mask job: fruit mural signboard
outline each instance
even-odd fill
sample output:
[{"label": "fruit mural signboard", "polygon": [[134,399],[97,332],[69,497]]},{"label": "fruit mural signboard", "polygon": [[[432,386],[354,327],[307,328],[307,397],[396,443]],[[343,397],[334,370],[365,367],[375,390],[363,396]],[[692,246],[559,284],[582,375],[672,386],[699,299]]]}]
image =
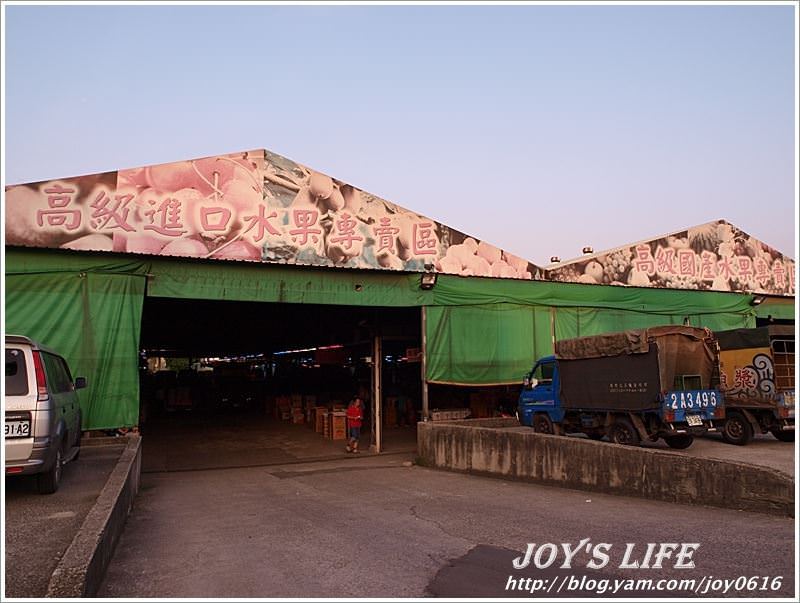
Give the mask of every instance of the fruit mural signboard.
[{"label": "fruit mural signboard", "polygon": [[477,240],[430,219],[270,152],[260,150],[6,187],[6,244],[15,245],[231,260],[408,271],[433,270],[452,274],[524,279],[541,278],[542,271],[534,265],[485,242]]},{"label": "fruit mural signboard", "polygon": [[667,288],[743,292],[791,296],[795,295],[795,262],[725,221],[721,220],[698,226],[657,239],[596,254],[565,263],[546,271],[546,278],[554,281]]}]

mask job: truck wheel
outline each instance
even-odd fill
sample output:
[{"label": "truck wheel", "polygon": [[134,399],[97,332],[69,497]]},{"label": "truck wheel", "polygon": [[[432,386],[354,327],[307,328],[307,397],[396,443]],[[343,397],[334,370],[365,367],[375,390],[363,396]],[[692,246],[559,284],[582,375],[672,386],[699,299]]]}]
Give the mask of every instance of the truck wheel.
[{"label": "truck wheel", "polygon": [[783,442],[795,442],[795,431],[793,430],[784,431],[776,429],[771,430],[771,432],[774,437],[779,440]]},{"label": "truck wheel", "polygon": [[723,439],[728,443],[743,446],[748,444],[753,439],[753,429],[746,417],[741,413],[736,411],[732,411],[728,413],[722,432]]},{"label": "truck wheel", "polygon": [[49,471],[42,473],[37,476],[37,489],[40,494],[51,494],[57,491],[61,480],[63,465],[63,460],[62,447],[59,443],[59,447],[56,451],[56,457],[53,465]]},{"label": "truck wheel", "polygon": [[680,435],[666,436],[664,439],[667,444],[670,448],[677,449],[685,449],[689,447],[693,443],[694,437],[689,434],[678,434]]},{"label": "truck wheel", "polygon": [[554,426],[550,418],[547,414],[539,413],[534,416],[533,423],[533,428],[535,432],[553,435],[555,434]]},{"label": "truck wheel", "polygon": [[632,423],[626,418],[621,417],[616,419],[609,429],[608,435],[611,442],[624,445],[639,445],[641,440],[639,435]]}]

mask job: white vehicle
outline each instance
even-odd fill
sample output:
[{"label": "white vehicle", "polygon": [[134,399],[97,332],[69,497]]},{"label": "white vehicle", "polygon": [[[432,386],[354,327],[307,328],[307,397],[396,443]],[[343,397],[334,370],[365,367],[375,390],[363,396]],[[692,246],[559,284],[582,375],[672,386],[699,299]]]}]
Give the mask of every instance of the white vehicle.
[{"label": "white vehicle", "polygon": [[5,357],[6,365],[4,411],[5,426],[4,435],[6,476],[36,474],[38,491],[43,494],[54,493],[59,488],[64,464],[78,458],[80,450],[81,424],[81,412],[76,390],[86,386],[86,379],[80,376],[73,381],[66,360],[56,352],[24,336],[5,335]]}]

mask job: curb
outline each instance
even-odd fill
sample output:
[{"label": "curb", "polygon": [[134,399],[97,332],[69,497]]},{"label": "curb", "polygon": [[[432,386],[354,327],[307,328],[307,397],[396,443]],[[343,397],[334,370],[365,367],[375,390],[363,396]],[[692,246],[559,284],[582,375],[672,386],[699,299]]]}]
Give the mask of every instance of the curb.
[{"label": "curb", "polygon": [[418,426],[418,455],[428,467],[554,486],[682,504],[695,504],[791,517],[795,514],[795,479],[777,470],[738,461],[693,457],[670,451],[631,447],[589,440],[507,429],[518,425],[479,420],[422,424]]},{"label": "curb", "polygon": [[137,436],[128,437],[127,444],[94,505],[86,517],[78,532],[51,576],[46,597],[91,597],[97,592],[118,541],[139,488],[141,467],[141,438]]}]

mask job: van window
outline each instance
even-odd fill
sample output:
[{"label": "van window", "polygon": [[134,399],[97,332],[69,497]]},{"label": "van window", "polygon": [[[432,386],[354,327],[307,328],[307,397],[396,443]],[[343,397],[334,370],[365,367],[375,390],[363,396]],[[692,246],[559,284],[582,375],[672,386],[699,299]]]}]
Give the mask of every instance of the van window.
[{"label": "van window", "polygon": [[19,349],[7,348],[5,352],[5,387],[6,395],[17,396],[28,395],[28,381],[25,358],[23,351]]},{"label": "van window", "polygon": [[54,393],[65,393],[73,390],[73,385],[70,376],[63,359],[48,353],[42,353],[49,389]]}]

